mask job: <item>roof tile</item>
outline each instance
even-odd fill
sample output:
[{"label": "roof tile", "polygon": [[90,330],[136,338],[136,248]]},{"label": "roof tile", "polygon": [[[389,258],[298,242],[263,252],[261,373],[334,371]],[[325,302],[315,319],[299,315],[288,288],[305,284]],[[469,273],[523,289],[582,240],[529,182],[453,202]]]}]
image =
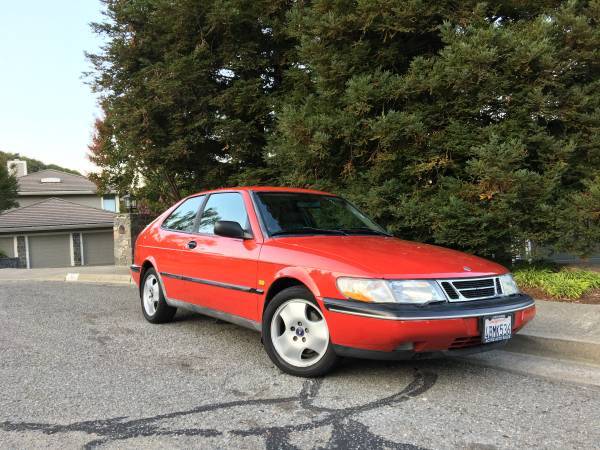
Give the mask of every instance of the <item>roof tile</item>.
[{"label": "roof tile", "polygon": [[[19,192],[24,193],[47,192],[71,191],[92,192],[96,193],[97,189],[95,184],[85,177],[51,169],[47,169],[18,178]],[[43,178],[60,178],[60,182],[41,183]]]},{"label": "roof tile", "polygon": [[35,228],[68,226],[81,225],[95,225],[104,226],[112,224],[114,221],[115,214],[109,211],[82,205],[54,197],[27,206],[10,210],[0,214],[0,233],[3,229],[28,228]]}]

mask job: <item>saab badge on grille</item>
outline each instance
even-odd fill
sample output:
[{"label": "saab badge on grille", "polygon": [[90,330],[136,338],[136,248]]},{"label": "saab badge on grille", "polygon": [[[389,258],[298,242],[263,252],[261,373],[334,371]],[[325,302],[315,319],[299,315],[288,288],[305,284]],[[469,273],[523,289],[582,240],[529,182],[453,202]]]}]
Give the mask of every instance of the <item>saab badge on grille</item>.
[{"label": "saab badge on grille", "polygon": [[467,266],[463,266],[463,270],[466,271],[470,272],[471,271],[473,270],[471,268]]}]

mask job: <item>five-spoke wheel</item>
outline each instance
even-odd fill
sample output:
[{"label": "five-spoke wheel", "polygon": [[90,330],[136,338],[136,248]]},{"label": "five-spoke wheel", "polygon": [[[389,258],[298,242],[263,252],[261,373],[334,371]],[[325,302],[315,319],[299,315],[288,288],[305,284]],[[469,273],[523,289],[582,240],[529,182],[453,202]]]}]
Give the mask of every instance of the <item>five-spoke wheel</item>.
[{"label": "five-spoke wheel", "polygon": [[324,374],[332,368],[337,359],[330,343],[328,326],[323,314],[311,293],[304,287],[295,286],[284,290],[276,295],[266,308],[263,320],[263,339],[267,352],[271,358],[281,369],[290,374],[302,376],[316,376]]},{"label": "five-spoke wheel", "polygon": [[152,323],[160,323],[169,322],[174,316],[176,312],[176,308],[170,306],[166,303],[160,281],[156,272],[153,268],[149,268],[144,272],[140,290],[142,309],[145,319]]},{"label": "five-spoke wheel", "polygon": [[321,312],[313,303],[303,299],[292,299],[283,303],[276,311],[271,321],[271,337],[275,348],[284,361],[296,367],[306,367],[315,363],[325,355],[329,342],[329,334],[326,322]]},{"label": "five-spoke wheel", "polygon": [[149,274],[146,278],[143,288],[143,305],[146,312],[149,316],[153,316],[158,308],[160,297],[160,288],[159,283],[157,277],[153,274]]}]

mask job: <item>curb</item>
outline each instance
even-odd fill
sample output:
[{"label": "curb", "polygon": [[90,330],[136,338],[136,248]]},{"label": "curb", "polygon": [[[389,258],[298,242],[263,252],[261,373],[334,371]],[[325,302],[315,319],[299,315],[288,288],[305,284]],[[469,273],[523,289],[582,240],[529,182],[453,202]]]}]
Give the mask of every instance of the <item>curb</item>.
[{"label": "curb", "polygon": [[501,350],[514,353],[527,354],[551,358],[595,364],[600,365],[600,343],[550,338],[525,334],[515,334]]},{"label": "curb", "polygon": [[112,274],[96,274],[74,273],[68,273],[65,278],[65,282],[76,282],[99,283],[122,284],[134,284],[131,276],[123,274],[124,275]]}]

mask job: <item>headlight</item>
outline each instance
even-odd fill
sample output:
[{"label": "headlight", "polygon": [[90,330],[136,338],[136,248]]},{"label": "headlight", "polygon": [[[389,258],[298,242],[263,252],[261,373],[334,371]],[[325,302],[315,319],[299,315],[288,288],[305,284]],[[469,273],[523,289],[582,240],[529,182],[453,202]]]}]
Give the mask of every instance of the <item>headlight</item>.
[{"label": "headlight", "polygon": [[385,280],[375,279],[347,278],[337,278],[337,284],[338,288],[343,295],[350,299],[371,302],[385,303],[394,302],[394,297],[388,284]]},{"label": "headlight", "polygon": [[518,287],[511,274],[506,274],[499,277],[500,283],[501,283],[502,291],[503,295],[510,295],[519,293]]},{"label": "headlight", "polygon": [[427,280],[392,280],[349,278],[343,277],[337,279],[337,284],[338,288],[343,295],[350,299],[369,302],[386,303],[398,303],[421,304],[437,301],[445,301],[446,297],[439,286],[435,281]]}]

